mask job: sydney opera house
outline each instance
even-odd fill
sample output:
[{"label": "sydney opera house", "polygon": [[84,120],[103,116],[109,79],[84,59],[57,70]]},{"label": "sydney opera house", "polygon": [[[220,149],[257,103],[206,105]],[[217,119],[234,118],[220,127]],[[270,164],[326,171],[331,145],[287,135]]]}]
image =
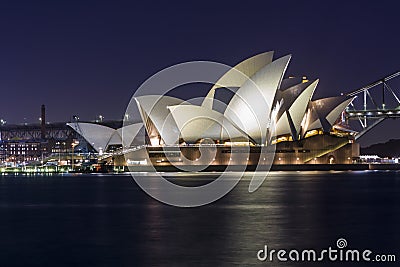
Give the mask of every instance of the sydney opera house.
[{"label": "sydney opera house", "polygon": [[[197,105],[175,97],[163,95],[143,95],[133,98],[139,114],[138,123],[125,123],[122,128],[114,129],[101,125],[79,122],[69,124],[100,154],[99,158],[110,164],[128,166],[151,165],[155,166],[182,165],[213,165],[217,166],[236,165],[256,165],[269,160],[276,164],[320,164],[351,163],[359,154],[358,144],[354,142],[354,132],[349,129],[342,117],[343,112],[353,99],[342,95],[318,99],[314,99],[313,95],[318,85],[318,80],[310,81],[304,78],[285,77],[285,72],[291,59],[290,55],[273,60],[273,52],[266,52],[244,60],[224,74],[211,88],[201,103]],[[214,97],[219,90],[229,90],[233,92],[229,100],[223,103]]]}]

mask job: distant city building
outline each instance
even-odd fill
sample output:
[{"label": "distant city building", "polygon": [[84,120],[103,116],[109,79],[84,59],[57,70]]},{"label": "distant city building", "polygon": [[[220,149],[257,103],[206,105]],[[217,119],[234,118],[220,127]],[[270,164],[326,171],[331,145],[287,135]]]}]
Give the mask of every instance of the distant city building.
[{"label": "distant city building", "polygon": [[29,123],[9,125],[5,122],[0,124],[0,163],[17,165],[20,164],[25,164],[36,161],[41,162],[53,154],[64,155],[72,152],[72,145],[75,140],[82,139],[82,142],[74,149],[80,152],[88,152],[88,144],[73,130],[64,123],[50,123],[46,122],[45,110],[45,106],[41,105],[41,112],[40,123],[27,124]]},{"label": "distant city building", "polygon": [[44,155],[47,155],[47,148],[46,143],[41,141],[29,140],[8,140],[6,141],[2,141],[0,145],[0,150],[2,151],[1,156],[1,161],[4,162],[13,163],[13,165],[25,163],[33,161],[40,161]]},{"label": "distant city building", "polygon": [[390,158],[386,157],[382,158],[377,155],[361,155],[359,156],[361,164],[362,163],[371,163],[390,164],[398,164],[399,162],[399,158]]}]

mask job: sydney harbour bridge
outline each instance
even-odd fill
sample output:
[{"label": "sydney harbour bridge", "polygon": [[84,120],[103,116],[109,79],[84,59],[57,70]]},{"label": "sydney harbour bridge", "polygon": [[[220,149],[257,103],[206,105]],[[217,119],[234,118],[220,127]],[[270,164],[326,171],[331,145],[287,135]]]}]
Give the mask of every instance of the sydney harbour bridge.
[{"label": "sydney harbour bridge", "polygon": [[361,88],[345,94],[350,97],[354,97],[354,99],[347,108],[344,113],[344,118],[348,121],[353,121],[357,123],[352,123],[352,127],[358,132],[355,136],[356,140],[373,128],[378,125],[386,119],[391,118],[393,119],[400,118],[400,96],[399,79],[394,79],[400,77],[400,70],[394,73],[369,84]]}]

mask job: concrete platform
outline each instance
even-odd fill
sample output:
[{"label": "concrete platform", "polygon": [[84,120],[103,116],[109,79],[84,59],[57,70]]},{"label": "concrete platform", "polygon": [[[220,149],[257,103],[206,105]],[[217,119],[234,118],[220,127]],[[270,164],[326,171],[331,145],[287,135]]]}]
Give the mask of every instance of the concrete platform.
[{"label": "concrete platform", "polygon": [[[278,165],[272,165],[270,169],[267,167],[260,166],[258,170],[261,171],[325,171],[344,171],[367,170],[400,170],[400,164],[282,164]],[[226,170],[228,166],[226,165],[212,165],[208,166],[197,166],[201,171],[210,172],[214,171],[217,172],[221,172]],[[230,166],[229,169],[231,171],[243,171],[244,169],[247,171],[255,171],[257,166],[255,165],[250,165],[246,166],[240,165],[242,166]],[[178,172],[183,171],[173,166],[167,165],[169,166],[157,166],[155,171],[162,172]],[[145,172],[154,171],[154,168],[150,166],[133,166],[129,171],[127,167],[126,171]]]}]

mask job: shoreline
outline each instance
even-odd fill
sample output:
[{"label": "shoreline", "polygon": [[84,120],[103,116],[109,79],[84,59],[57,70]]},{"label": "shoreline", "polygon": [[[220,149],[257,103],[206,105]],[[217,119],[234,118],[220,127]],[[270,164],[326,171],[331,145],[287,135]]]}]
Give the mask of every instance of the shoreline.
[{"label": "shoreline", "polygon": [[[243,171],[243,170],[251,172],[252,171],[269,171],[346,171],[369,170],[400,170],[400,164],[301,164],[278,164],[280,165],[264,166],[260,165],[257,170],[257,165],[243,165],[229,166],[229,171]],[[154,169],[158,172],[170,172],[183,171],[176,167],[168,165],[170,166],[158,166],[154,167],[150,166],[139,166],[131,167],[127,171],[136,172],[145,172],[154,171]],[[228,165],[211,165],[209,166],[198,166],[201,170],[198,172],[221,172],[227,169]]]},{"label": "shoreline", "polygon": [[[205,166],[197,165],[195,170],[192,172],[212,172],[235,171],[244,171],[248,172],[261,171],[348,171],[371,170],[380,170],[385,171],[396,170],[400,170],[400,164],[280,164],[278,165],[267,166],[259,165],[237,165],[233,166],[225,165],[213,165]],[[111,166],[100,171],[69,170],[61,171],[52,168],[34,169],[13,168],[1,170],[1,174],[6,174],[10,173],[13,174],[22,173],[26,174],[63,173],[118,173],[141,172],[186,172],[172,165],[160,166],[141,166],[129,166],[131,167],[121,166],[117,167]]]}]

